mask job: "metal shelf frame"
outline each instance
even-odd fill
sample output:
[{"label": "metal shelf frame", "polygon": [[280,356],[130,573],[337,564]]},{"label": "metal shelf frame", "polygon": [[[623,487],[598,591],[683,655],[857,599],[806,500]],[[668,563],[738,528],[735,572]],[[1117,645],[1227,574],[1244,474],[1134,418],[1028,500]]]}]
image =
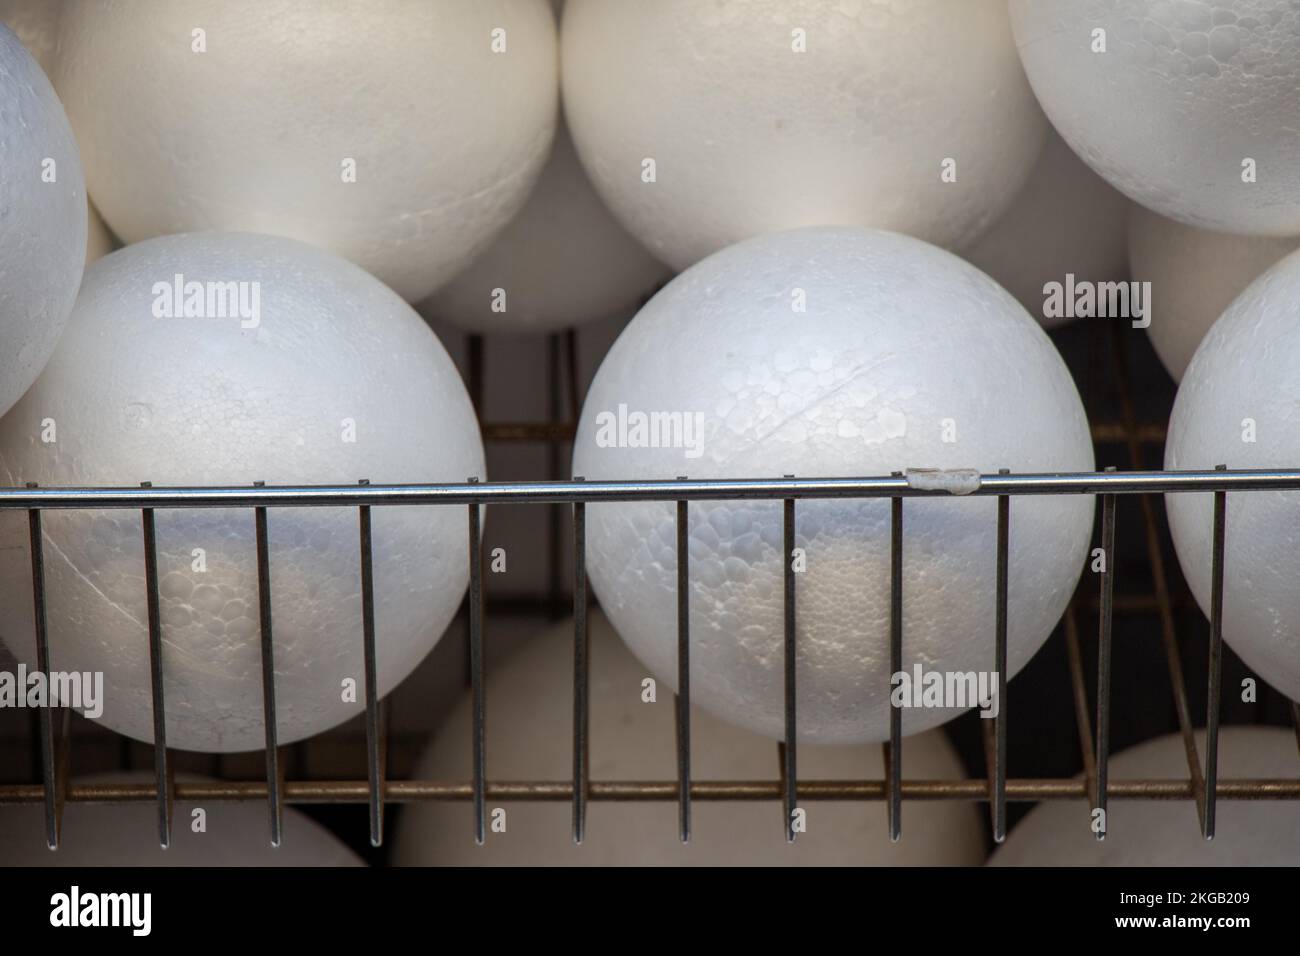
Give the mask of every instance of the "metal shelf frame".
[{"label": "metal shelf frame", "polygon": [[[582,841],[589,800],[677,800],[680,838],[689,841],[692,800],[781,800],[787,839],[795,840],[794,812],[799,800],[886,800],[891,838],[901,836],[903,799],[963,799],[989,802],[994,841],[1005,838],[1007,800],[1088,799],[1091,808],[1106,808],[1107,798],[1195,799],[1204,838],[1213,838],[1218,799],[1300,799],[1300,780],[1219,780],[1217,772],[1227,495],[1264,490],[1300,492],[1300,470],[1215,470],[1175,472],[1149,471],[985,475],[960,497],[996,497],[996,609],[990,664],[1000,677],[1003,704],[986,726],[987,780],[904,781],[900,712],[892,711],[884,781],[800,781],[797,775],[798,725],[796,574],[784,561],[785,743],[780,746],[780,780],[705,782],[691,779],[690,680],[682,680],[676,710],[677,780],[668,782],[590,781],[585,507],[592,502],[675,502],[678,543],[678,676],[689,676],[689,551],[681,545],[689,533],[689,502],[729,500],[781,501],[785,547],[794,548],[798,502],[831,498],[888,499],[891,506],[891,663],[902,670],[903,525],[907,499],[955,496],[920,484],[904,474],[857,478],[798,478],[714,480],[516,482],[386,485],[348,485],[154,488],[0,488],[0,510],[28,512],[39,670],[50,671],[41,521],[44,511],[63,509],[140,510],[143,526],[154,729],[156,785],[68,785],[66,712],[48,705],[40,713],[42,783],[0,787],[0,802],[42,802],[48,844],[56,848],[65,801],[154,800],[158,807],[158,838],[165,847],[170,841],[174,799],[267,799],[272,843],[279,845],[284,802],[365,802],[369,806],[371,843],[381,844],[385,803],[427,800],[473,800],[476,838],[483,841],[488,799],[571,800],[574,840]],[[1008,711],[1005,703],[1008,569],[1013,498],[1025,495],[1085,494],[1100,498],[1103,548],[1114,554],[1116,495],[1208,493],[1214,494],[1210,660],[1204,767],[1198,757],[1176,644],[1165,644],[1190,766],[1188,781],[1109,781],[1110,631],[1114,610],[1112,561],[1099,576],[1099,662],[1095,740],[1092,735],[1073,608],[1065,621],[1085,772],[1080,780],[1008,780],[1006,753]],[[166,740],[163,625],[160,620],[153,512],[173,508],[252,508],[255,516],[266,750],[266,783],[176,784],[171,771]],[[386,739],[376,687],[371,508],[405,505],[466,508],[467,518],[474,775],[469,783],[386,780]],[[486,778],[486,708],[483,667],[483,551],[479,507],[497,503],[563,503],[573,507],[574,663],[573,779],[565,782],[489,783]],[[267,509],[275,507],[344,507],[357,509],[366,687],[367,781],[285,782],[278,757]]]}]

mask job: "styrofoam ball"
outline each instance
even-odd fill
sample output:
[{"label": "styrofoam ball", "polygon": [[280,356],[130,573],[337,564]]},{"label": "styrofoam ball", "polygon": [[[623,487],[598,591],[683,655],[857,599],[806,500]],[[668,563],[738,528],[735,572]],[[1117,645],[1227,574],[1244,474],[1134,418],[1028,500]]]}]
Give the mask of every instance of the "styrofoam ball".
[{"label": "styrofoam ball", "polygon": [[[1040,804],[1012,830],[989,862],[994,866],[1294,866],[1300,863],[1300,805],[1294,801],[1218,799],[1216,806],[1216,837],[1210,842],[1202,837],[1195,803],[1112,798],[1108,806],[1106,840],[1097,841],[1088,808],[1079,801],[1048,801]],[[1300,776],[1294,733],[1280,728],[1257,726],[1221,727],[1218,750],[1218,778],[1288,779]],[[1172,734],[1144,742],[1112,756],[1109,765],[1111,783],[1128,779],[1188,779],[1189,771],[1182,735]],[[1204,764],[1205,734],[1197,732],[1198,751]]]},{"label": "styrofoam ball", "polygon": [[644,296],[669,277],[668,269],[656,260],[615,221],[591,185],[578,160],[568,131],[561,125],[550,157],[527,202],[493,244],[466,270],[420,305],[421,312],[476,333],[544,333],[630,313]]},{"label": "styrofoam ball", "polygon": [[[905,236],[843,226],[774,233],[732,246],[681,274],[644,307],[608,353],[588,393],[575,441],[574,474],[597,479],[877,476],[912,468],[969,468],[1023,472],[1092,470],[1093,458],[1087,421],[1071,377],[1046,335],[1011,296],[975,268],[938,248]],[[865,499],[806,501],[797,506],[797,544],[806,554],[806,571],[797,576],[799,737],[809,743],[842,744],[888,739],[889,502]],[[692,695],[695,703],[739,725],[776,738],[783,735],[782,505],[779,501],[693,503],[691,510]],[[909,500],[904,511],[904,663],[937,671],[993,669],[996,502],[991,498]],[[676,508],[670,503],[593,504],[587,515],[588,567],[595,591],[620,634],[662,683],[676,680]],[[1093,502],[1079,497],[1032,497],[1015,501],[1011,517],[1009,668],[1014,675],[1048,637],[1078,581],[1090,532]],[[906,709],[903,728],[912,733],[940,724],[958,709]],[[637,429],[634,415],[676,414],[682,427],[674,431]]]},{"label": "styrofoam ball", "polygon": [[[202,232],[134,243],[89,269],[67,331],[41,379],[0,423],[0,482],[10,485],[219,485],[461,481],[485,471],[479,429],[458,372],[424,321],[379,280],[329,253],[286,238]],[[263,746],[260,635],[253,513],[248,509],[188,509],[156,512],[168,744],[187,750],[240,751]],[[303,738],[363,712],[364,693],[357,509],[271,509],[268,518],[279,735],[282,743]],[[140,514],[123,510],[48,512],[44,519],[48,621],[53,669],[104,672],[104,725],[144,741],[152,739],[146,603]],[[379,691],[386,694],[426,655],[455,613],[467,583],[462,509],[375,507],[372,513]],[[35,661],[26,518],[9,512],[0,525],[0,631],[15,657]],[[167,289],[182,280],[204,293],[200,318],[176,313]],[[257,320],[215,317],[223,282],[238,299]],[[357,682],[356,700],[344,699],[347,679]]]},{"label": "styrofoam ball", "polygon": [[[679,841],[676,802],[589,802],[584,844],[572,843],[570,803],[506,803],[506,832],[489,834],[483,847],[474,843],[472,804],[411,803],[401,809],[393,853],[398,865],[977,865],[984,860],[983,822],[974,805],[961,801],[910,802],[905,804],[901,842],[890,843],[884,802],[804,802],[808,826],[793,845],[786,842],[778,801],[713,803],[697,799],[692,802],[692,837],[686,846]],[[489,780],[572,779],[573,620],[538,635],[487,674],[487,771]],[[649,674],[621,644],[603,613],[589,614],[590,674],[591,780],[676,780],[673,696],[661,692],[654,703],[643,703],[642,682]],[[692,775],[695,780],[776,780],[779,765],[773,741],[727,725],[695,707],[691,717]],[[444,720],[414,772],[417,779],[459,780],[471,777],[471,699],[467,692]],[[837,748],[805,747],[797,753],[800,780],[884,778],[881,748],[867,745]],[[905,779],[959,779],[965,776],[961,762],[940,730],[909,739],[902,752]]]},{"label": "styrofoam ball", "polygon": [[[270,846],[269,813],[265,799],[235,802],[211,801],[193,803],[177,800],[174,805],[171,844],[165,851],[159,844],[156,802],[117,804],[68,801],[64,806],[59,848],[52,852],[45,843],[44,807],[40,804],[0,805],[0,866],[314,866],[343,867],[364,866],[363,861],[326,829],[306,815],[288,806],[283,809],[283,833],[281,847]],[[155,783],[152,771],[85,775],[72,781],[78,784]],[[205,810],[205,832],[193,832],[190,811],[200,806]],[[207,779],[192,775],[177,774],[178,782],[206,783]]]},{"label": "styrofoam ball", "polygon": [[470,262],[521,205],[550,148],[557,110],[557,48],[553,15],[544,0],[422,0],[350,0],[304,6],[296,0],[248,0],[214,6],[205,0],[176,0],[160,6],[147,0],[69,0],[62,20],[56,83],[81,142],[94,201],[115,233],[128,243],[162,234],[209,229],[247,230],[288,236],[328,248],[370,271],[411,302],[423,297]]},{"label": "styrofoam ball", "polygon": [[994,225],[961,255],[1012,293],[1045,328],[1052,328],[1070,320],[1044,315],[1045,284],[1065,281],[1066,274],[1074,274],[1077,280],[1099,282],[1123,279],[1126,275],[1126,215],[1130,203],[1083,163],[1056,133],[1051,132],[1027,183]]},{"label": "styrofoam ball", "polygon": [[[1184,375],[1171,416],[1165,450],[1166,470],[1211,469],[1222,463],[1232,469],[1294,468],[1300,459],[1300,433],[1295,426],[1296,409],[1300,406],[1300,251],[1274,265],[1236,298],[1202,341]],[[1300,553],[1295,546],[1295,516],[1300,497],[1294,492],[1251,491],[1228,496],[1226,505],[1225,580],[1223,599],[1223,638],[1258,676],[1294,700],[1300,700],[1300,591],[1294,585],[1300,574]],[[1173,540],[1183,573],[1202,610],[1209,614],[1214,495],[1177,493],[1164,496]]]},{"label": "styrofoam ball", "polygon": [[1129,254],[1132,279],[1151,282],[1155,304],[1147,332],[1158,356],[1175,381],[1181,381],[1189,362],[1206,333],[1238,294],[1272,265],[1300,246],[1300,238],[1257,237],[1218,232],[1185,225],[1133,204],[1129,221]]},{"label": "styrofoam ball", "polygon": [[946,246],[972,240],[1008,205],[1031,171],[1047,127],[1019,66],[1003,0],[919,0],[905,4],[834,4],[816,0],[700,4],[692,0],[633,3],[569,0],[561,29],[564,104],[582,162],[618,218],[656,255],[679,270],[733,242],[769,231],[823,224],[860,225],[902,231]]},{"label": "styrofoam ball", "polygon": [[111,252],[117,247],[117,243],[93,205],[88,207],[88,228],[85,263],[87,267]]},{"label": "styrofoam ball", "polygon": [[43,71],[11,31],[0,24],[0,180],[0,415],[11,407],[36,378],[53,351],[73,306],[83,271],[87,236],[86,192],[77,146],[60,102]]},{"label": "styrofoam ball", "polygon": [[10,28],[40,65],[47,75],[52,75],[56,49],[59,19],[63,0],[0,0],[0,23]]},{"label": "styrofoam ball", "polygon": [[1054,126],[1081,157],[1115,187],[1143,205],[1185,223],[1203,228],[1262,235],[1300,235],[1300,28],[1300,10],[1276,0],[1236,0],[1232,4],[1157,0],[1010,0],[1017,47],[1033,88]]}]

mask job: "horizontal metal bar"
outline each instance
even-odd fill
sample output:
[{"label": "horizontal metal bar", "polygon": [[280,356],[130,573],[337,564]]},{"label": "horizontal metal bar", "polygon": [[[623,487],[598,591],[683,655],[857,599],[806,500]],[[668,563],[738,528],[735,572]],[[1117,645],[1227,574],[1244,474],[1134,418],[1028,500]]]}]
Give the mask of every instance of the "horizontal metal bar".
[{"label": "horizontal metal bar", "polygon": [[1091,425],[1091,435],[1094,443],[1125,443],[1131,440],[1144,444],[1163,444],[1166,440],[1166,429],[1164,425],[1153,423],[1134,425],[1131,429],[1122,423],[1112,422],[1103,422]]},{"label": "horizontal metal bar", "polygon": [[[196,487],[0,488],[0,510],[57,509],[289,507],[353,507],[365,505],[457,505],[500,503],[549,503],[643,501],[910,497],[949,497],[949,491],[909,484],[907,477],[834,478],[520,482],[382,485],[320,485],[249,487]],[[1300,470],[1182,471],[1145,471],[983,475],[971,496],[1069,494],[1133,494],[1268,490],[1300,491]]]},{"label": "horizontal metal bar", "polygon": [[[304,804],[365,804],[371,799],[368,780],[351,781],[288,781],[281,788],[285,802]],[[779,801],[785,796],[782,781],[691,781],[691,800],[714,801]],[[588,798],[595,801],[676,802],[680,794],[676,779],[661,781],[591,781]],[[885,801],[888,791],[886,780],[799,780],[799,800],[840,801]],[[386,802],[472,801],[474,789],[470,781],[390,781],[385,782]],[[988,782],[980,779],[961,780],[903,780],[901,786],[903,799],[986,801],[989,796]],[[1005,792],[1009,802],[1087,798],[1089,783],[1084,777],[1069,779],[1007,779]],[[1219,800],[1300,800],[1300,779],[1219,779],[1217,789]],[[266,800],[266,781],[233,782],[175,783],[175,798],[178,802]],[[150,802],[157,798],[154,783],[82,784],[68,783],[66,799],[70,802],[119,803]],[[490,799],[540,802],[572,800],[573,781],[487,782],[485,795]],[[1194,794],[1188,780],[1111,780],[1107,789],[1111,799],[1190,800]],[[0,785],[0,803],[42,803],[45,791],[41,784]]]},{"label": "horizontal metal bar", "polygon": [[500,423],[483,425],[481,431],[483,441],[552,442],[573,441],[576,431],[575,425],[561,423],[525,422],[523,423]]}]

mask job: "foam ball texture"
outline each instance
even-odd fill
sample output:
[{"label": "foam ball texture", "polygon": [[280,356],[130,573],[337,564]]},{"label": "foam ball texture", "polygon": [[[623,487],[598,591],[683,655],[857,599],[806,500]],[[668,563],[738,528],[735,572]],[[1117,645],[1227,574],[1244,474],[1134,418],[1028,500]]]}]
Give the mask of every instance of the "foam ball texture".
[{"label": "foam ball texture", "polygon": [[1147,332],[1159,358],[1176,382],[1181,380],[1192,357],[1208,330],[1232,302],[1253,280],[1285,256],[1300,247],[1300,238],[1257,237],[1217,232],[1185,225],[1133,204],[1128,226],[1130,268],[1134,280],[1151,282],[1155,306]]},{"label": "foam ball texture", "polygon": [[[1088,808],[1078,801],[1045,801],[1019,823],[989,861],[992,866],[1294,866],[1300,863],[1300,806],[1294,801],[1218,800],[1214,841],[1202,839],[1195,803],[1112,799],[1108,811],[1106,840],[1098,841],[1091,829]],[[1219,778],[1293,779],[1298,775],[1294,734],[1287,729],[1257,726],[1221,727],[1218,750]],[[1109,763],[1110,779],[1188,779],[1189,772],[1182,737],[1176,734],[1150,740],[1113,755]],[[1197,732],[1198,748],[1204,766],[1205,733]]]},{"label": "foam ball texture", "polygon": [[[322,250],[279,237],[206,233],[165,237],[131,245],[90,268],[67,332],[44,375],[0,425],[0,483],[11,485],[203,485],[455,481],[485,473],[477,423],[457,370],[424,321],[394,293],[362,270]],[[193,751],[238,751],[263,747],[260,639],[253,513],[249,510],[186,510],[156,512],[169,746]],[[268,522],[280,741],[299,740],[363,712],[365,706],[357,509],[271,509]],[[44,518],[49,636],[54,670],[104,671],[104,725],[141,740],[152,740],[147,624],[140,515],[133,511],[60,511]],[[455,612],[467,583],[464,514],[457,509],[374,507],[372,514],[379,691],[389,692],[430,650]],[[20,660],[35,662],[26,519],[0,515],[0,636]],[[154,318],[154,283],[171,283],[178,272],[188,281],[260,283],[261,325],[246,328],[235,318]],[[356,703],[342,701],[342,682],[351,677],[359,686]],[[56,442],[44,442],[46,420],[56,423]],[[203,549],[204,570],[197,570],[194,549]]]},{"label": "foam ball texture", "polygon": [[[483,847],[474,844],[471,806],[461,803],[411,804],[401,809],[393,858],[399,865],[773,865],[977,865],[984,860],[983,822],[972,804],[945,802],[909,803],[900,843],[889,841],[885,804],[805,803],[808,829],[790,846],[781,829],[779,803],[719,803],[694,801],[690,844],[679,843],[676,803],[590,802],[584,844],[573,844],[568,803],[506,803],[506,833],[490,833]],[[564,779],[572,774],[572,619],[537,636],[487,674],[487,770],[489,780]],[[653,704],[642,702],[643,667],[626,650],[603,615],[594,611],[589,617],[592,780],[675,780],[674,698],[661,691]],[[774,780],[779,769],[773,742],[730,726],[695,708],[691,718],[693,777],[703,780]],[[444,720],[414,772],[417,779],[459,780],[471,777],[471,699],[466,693]],[[884,779],[883,759],[879,746],[799,749],[800,779]],[[910,739],[903,750],[906,779],[959,779],[965,775],[960,760],[940,730]]]},{"label": "foam ball texture", "polygon": [[0,414],[9,409],[30,386],[52,354],[73,305],[83,271],[87,237],[86,191],[77,145],[60,102],[43,71],[11,31],[0,24]]},{"label": "foam ball texture", "polygon": [[[299,0],[239,0],[214,6],[204,0],[178,0],[161,6],[146,0],[72,0],[61,22],[57,84],[85,155],[91,193],[109,226],[127,243],[162,234],[210,229],[264,232],[297,238],[330,249],[373,273],[411,302],[423,297],[470,262],[521,205],[548,152],[557,112],[557,49],[553,16],[544,0],[421,0],[351,0],[302,4]],[[207,53],[192,53],[192,30],[205,29]],[[492,53],[492,30],[505,29],[506,53]],[[355,182],[344,182],[347,160],[355,160]]]},{"label": "foam ball texture", "polygon": [[[1007,206],[1032,169],[1047,127],[1018,63],[1003,1],[830,4],[819,0],[697,3],[693,0],[634,3],[572,0],[566,6],[562,29],[563,99],[580,157],[615,215],[659,257],[678,270],[735,241],[773,230],[824,224],[862,225],[905,232],[946,246],[972,241]],[[656,160],[656,182],[642,182],[643,159]],[[956,182],[941,181],[944,160],[956,160]]]},{"label": "foam ball texture", "polygon": [[[561,126],[551,154],[526,204],[492,245],[464,272],[420,306],[422,312],[477,333],[544,333],[630,313],[647,293],[669,277],[669,271],[640,246],[612,217],[592,187],[577,158],[568,132]],[[496,289],[505,290],[505,312],[492,310]]]},{"label": "foam ball texture", "polygon": [[[1300,406],[1300,255],[1299,251],[1282,260],[1247,287],[1206,335],[1182,379],[1170,420],[1165,455],[1166,470],[1209,469],[1223,463],[1231,469],[1294,468],[1300,459],[1300,436],[1295,427],[1295,409]],[[1294,586],[1300,571],[1294,515],[1300,496],[1293,492],[1258,492],[1227,497],[1223,638],[1259,677],[1294,700],[1300,700],[1300,594]],[[1173,541],[1185,577],[1202,610],[1209,614],[1211,594],[1212,494],[1166,494],[1165,499]],[[1255,441],[1242,440],[1251,418]]]},{"label": "foam ball texture", "polygon": [[55,58],[59,19],[63,0],[0,0],[0,23],[10,28],[48,75],[52,75]]},{"label": "foam ball texture", "polygon": [[[1035,93],[1056,128],[1082,158],[1115,187],[1146,207],[1190,225],[1224,231],[1274,236],[1300,234],[1300,18],[1295,6],[1273,0],[1234,0],[1233,4],[1158,0],[1011,0],[1010,8],[1019,52]],[[1106,30],[1106,53],[1093,52],[1094,30]],[[1243,182],[1243,160],[1254,159],[1256,182]]]},{"label": "foam ball texture", "polygon": [[[607,354],[588,393],[575,441],[574,473],[593,479],[877,476],[916,467],[1010,469],[1016,472],[1092,470],[1093,460],[1087,421],[1070,375],[1042,329],[992,280],[948,252],[904,236],[842,226],[766,235],[728,248],[679,276],[644,307]],[[888,739],[889,503],[880,499],[800,502],[795,543],[807,553],[807,570],[797,578],[799,737],[809,743],[844,744]],[[783,736],[782,505],[754,501],[697,503],[690,506],[692,701],[723,718],[770,737]],[[993,669],[996,502],[991,498],[909,500],[904,517],[904,665],[922,662],[929,671]],[[664,684],[676,681],[676,507],[669,502],[592,505],[587,516],[589,574],[600,602],[631,649]],[[1017,672],[1047,638],[1075,588],[1088,542],[1093,503],[1080,497],[1017,499],[1011,515],[1009,670]],[[616,414],[621,403],[630,411],[701,415],[697,458],[686,458],[688,448],[601,447],[602,413]],[[904,711],[904,729],[911,733],[937,725],[960,711],[915,708]],[[799,291],[806,295],[806,313],[793,308]]]},{"label": "foam ball texture", "polygon": [[1126,220],[1129,201],[1089,169],[1054,132],[1050,134],[1029,180],[997,222],[961,255],[1008,289],[1045,328],[1057,327],[1070,319],[1044,316],[1045,283],[1064,282],[1068,272],[1078,280],[1100,282],[1126,278]]},{"label": "foam ball texture", "polygon": [[[270,846],[268,816],[265,801],[187,803],[177,800],[170,847],[161,849],[157,835],[157,810],[154,802],[123,804],[69,802],[65,804],[59,849],[51,853],[44,841],[44,808],[39,804],[0,806],[0,866],[271,866],[364,866],[362,860],[315,820],[288,806],[283,811],[283,841],[280,847]],[[93,774],[75,779],[76,784],[154,783],[153,773]],[[190,812],[201,805],[206,813],[206,832],[194,833],[190,825]],[[208,782],[192,775],[176,775],[180,782]]]}]

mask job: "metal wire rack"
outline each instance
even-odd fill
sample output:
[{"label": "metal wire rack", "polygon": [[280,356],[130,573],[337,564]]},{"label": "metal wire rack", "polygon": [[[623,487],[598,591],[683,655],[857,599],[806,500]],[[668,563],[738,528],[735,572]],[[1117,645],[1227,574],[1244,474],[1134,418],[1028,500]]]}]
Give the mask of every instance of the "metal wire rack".
[{"label": "metal wire rack", "polygon": [[[781,771],[776,781],[699,781],[692,777],[690,715],[689,553],[686,545],[690,501],[751,499],[783,502],[784,548],[794,549],[798,501],[833,498],[878,498],[890,500],[891,596],[890,673],[902,670],[903,525],[906,499],[949,494],[915,484],[906,474],[845,479],[793,477],[725,480],[507,482],[409,485],[196,487],[176,488],[0,488],[0,509],[28,512],[38,670],[50,671],[41,522],[43,511],[59,509],[135,509],[142,515],[154,734],[154,784],[73,784],[68,781],[69,711],[47,706],[39,711],[41,782],[0,786],[0,802],[43,803],[46,842],[57,848],[65,802],[157,802],[157,834],[163,847],[171,842],[173,800],[267,800],[272,845],[280,844],[284,803],[363,803],[368,805],[371,844],[381,845],[386,804],[423,801],[473,801],[475,837],[483,842],[487,800],[571,801],[573,838],[583,840],[588,801],[677,801],[680,839],[690,839],[693,800],[780,801],[788,840],[796,839],[793,812],[801,800],[885,800],[891,839],[901,837],[903,800],[962,800],[988,802],[994,841],[1005,838],[1007,802],[1079,798],[1104,811],[1109,798],[1195,800],[1203,836],[1213,838],[1218,799],[1300,799],[1300,779],[1221,779],[1217,770],[1227,495],[1264,490],[1300,491],[1300,470],[1229,471],[1221,467],[1213,471],[1169,472],[1143,470],[1044,474],[984,474],[970,497],[996,497],[996,611],[989,658],[1003,703],[995,719],[983,722],[987,777],[958,780],[904,780],[900,709],[892,709],[883,780],[800,780],[798,774],[797,614],[796,573],[784,562],[784,696],[786,743],[777,745]],[[1012,500],[1022,495],[1087,494],[1101,499],[1102,548],[1115,552],[1117,495],[1140,495],[1165,653],[1188,764],[1188,780],[1110,780],[1108,776],[1111,693],[1111,629],[1116,609],[1112,560],[1098,576],[1098,667],[1096,696],[1090,706],[1075,605],[1066,610],[1065,631],[1084,775],[1070,780],[1007,777],[1007,596]],[[258,576],[266,776],[259,782],[176,783],[167,744],[163,647],[153,515],[160,508],[240,508],[254,511]],[[473,772],[470,781],[388,780],[386,724],[377,686],[371,508],[395,505],[466,508],[470,579],[468,600]],[[675,502],[678,549],[676,779],[667,781],[594,781],[590,779],[585,507],[591,502]],[[503,503],[566,504],[572,511],[574,646],[572,778],[564,781],[487,781],[483,647],[484,597],[480,506]],[[366,780],[286,781],[277,736],[267,508],[290,507],[356,507],[358,516],[365,681]],[[1198,752],[1150,495],[1194,492],[1214,494],[1208,700],[1204,765]],[[1126,396],[1123,422],[1098,440],[1125,440],[1136,463],[1139,440],[1161,435],[1137,428]],[[538,426],[545,436],[525,426],[501,426],[511,438],[550,440],[556,426]],[[1300,746],[1300,704],[1290,704]],[[552,339],[552,362],[558,361],[559,339]]]}]

